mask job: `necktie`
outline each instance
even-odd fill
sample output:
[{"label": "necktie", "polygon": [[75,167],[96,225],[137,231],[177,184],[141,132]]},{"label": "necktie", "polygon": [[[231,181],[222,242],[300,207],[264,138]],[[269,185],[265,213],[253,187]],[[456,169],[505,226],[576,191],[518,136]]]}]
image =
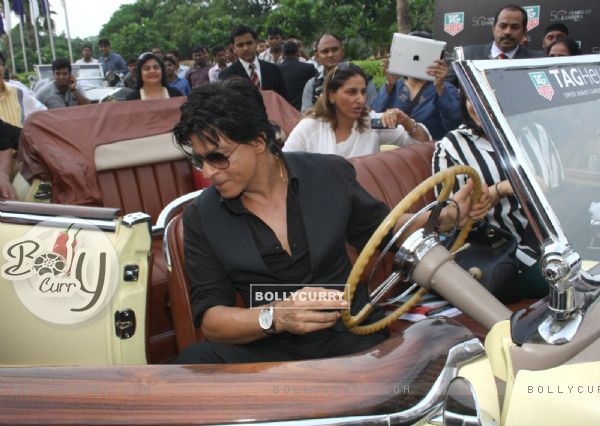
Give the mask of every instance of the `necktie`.
[{"label": "necktie", "polygon": [[254,63],[249,64],[250,74],[250,79],[254,86],[259,90],[260,90],[261,86],[258,74],[256,72]]},{"label": "necktie", "polygon": [[509,59],[507,55],[503,53],[500,53],[497,57],[497,59]]}]

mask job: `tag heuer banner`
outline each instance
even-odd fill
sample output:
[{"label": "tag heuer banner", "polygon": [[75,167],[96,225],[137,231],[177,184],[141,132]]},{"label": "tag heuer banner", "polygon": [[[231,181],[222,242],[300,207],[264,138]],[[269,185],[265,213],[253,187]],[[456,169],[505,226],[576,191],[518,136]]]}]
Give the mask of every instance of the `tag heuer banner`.
[{"label": "tag heuer banner", "polygon": [[[586,104],[589,111],[595,111],[600,98],[600,62],[581,64],[552,66],[542,69],[534,69],[490,70],[486,72],[486,76],[494,90],[497,99],[505,116],[509,117],[515,115],[538,110],[556,109],[567,105],[580,104]],[[521,96],[514,96],[515,92]]]},{"label": "tag heuer banner", "polygon": [[[524,8],[528,15],[528,27],[531,40],[529,45],[530,49],[537,50],[541,49],[545,26],[559,21],[570,29],[570,37],[580,42],[583,54],[600,53],[600,33],[594,26],[600,22],[600,3],[596,0],[571,0],[567,2],[563,0],[525,1],[516,0],[511,2]],[[447,50],[452,50],[455,46],[488,43],[492,41],[492,29],[495,13],[508,2],[498,0],[477,1],[469,0],[436,0],[436,4],[434,20],[434,38],[447,42]]]}]

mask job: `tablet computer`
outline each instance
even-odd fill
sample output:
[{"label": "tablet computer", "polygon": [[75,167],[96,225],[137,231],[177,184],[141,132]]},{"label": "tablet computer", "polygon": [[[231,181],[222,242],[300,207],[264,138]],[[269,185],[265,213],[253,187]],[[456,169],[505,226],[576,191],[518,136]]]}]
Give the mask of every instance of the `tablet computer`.
[{"label": "tablet computer", "polygon": [[432,65],[434,61],[443,57],[446,42],[419,37],[398,33],[394,33],[390,53],[390,58],[388,72],[395,75],[411,77],[434,82],[435,78],[427,74],[427,68]]}]

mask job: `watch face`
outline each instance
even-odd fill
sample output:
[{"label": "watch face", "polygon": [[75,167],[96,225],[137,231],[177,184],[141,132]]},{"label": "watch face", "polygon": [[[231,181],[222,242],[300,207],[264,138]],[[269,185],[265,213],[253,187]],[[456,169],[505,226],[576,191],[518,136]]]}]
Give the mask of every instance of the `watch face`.
[{"label": "watch face", "polygon": [[271,328],[273,320],[272,310],[268,308],[262,308],[260,313],[259,316],[259,324],[263,330],[268,330]]}]

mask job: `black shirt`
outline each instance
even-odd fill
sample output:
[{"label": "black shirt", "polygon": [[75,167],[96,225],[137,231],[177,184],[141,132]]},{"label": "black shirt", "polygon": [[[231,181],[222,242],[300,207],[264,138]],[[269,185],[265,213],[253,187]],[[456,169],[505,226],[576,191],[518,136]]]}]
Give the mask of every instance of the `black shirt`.
[{"label": "black shirt", "polygon": [[198,326],[206,309],[217,305],[234,306],[237,290],[248,306],[250,299],[250,284],[278,284],[285,291],[296,291],[304,284],[345,284],[351,267],[345,248],[346,241],[360,250],[389,211],[385,205],[371,196],[357,182],[353,166],[340,156],[303,153],[284,153],[284,157],[289,179],[287,207],[288,237],[292,254],[288,255],[282,248],[272,230],[244,207],[240,199],[222,199],[213,187],[207,189],[185,209],[184,215],[186,271],[190,280],[192,306],[195,322]]},{"label": "black shirt", "polygon": [[287,197],[287,217],[288,239],[291,255],[284,250],[272,229],[255,215],[245,208],[239,197],[234,199],[222,199],[223,204],[234,214],[245,216],[261,257],[269,270],[276,276],[280,277],[282,282],[293,283],[303,283],[310,279],[311,267],[309,248],[301,213],[301,208],[298,197],[298,177],[289,175],[289,181]]}]

